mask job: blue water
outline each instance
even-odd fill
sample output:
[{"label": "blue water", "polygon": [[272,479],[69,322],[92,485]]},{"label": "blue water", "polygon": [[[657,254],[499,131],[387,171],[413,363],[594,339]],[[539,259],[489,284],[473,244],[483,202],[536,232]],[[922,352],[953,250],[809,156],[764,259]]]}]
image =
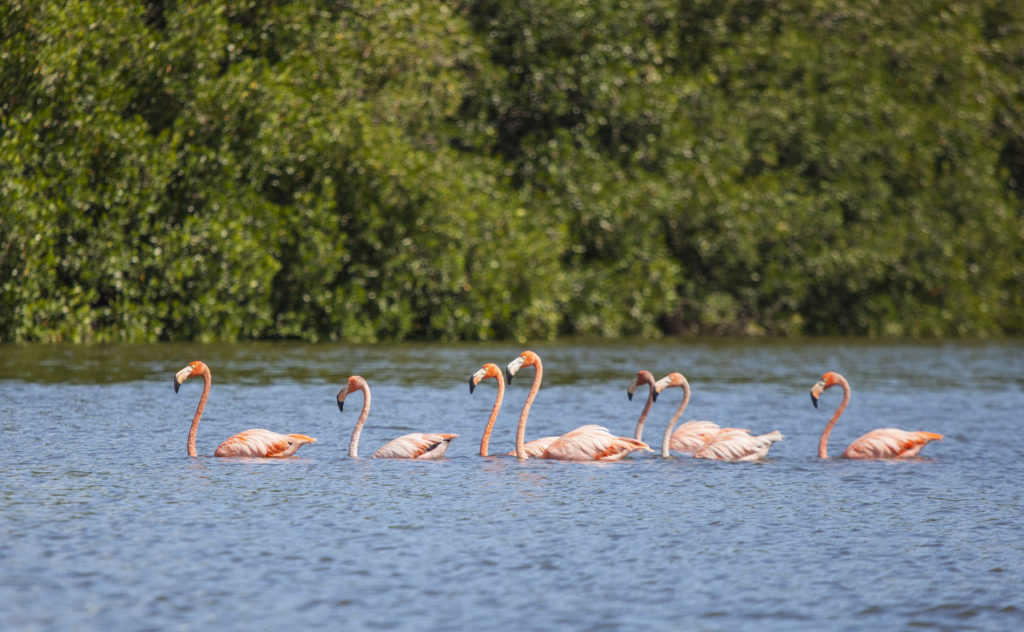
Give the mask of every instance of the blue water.
[{"label": "blue water", "polygon": [[[932,343],[661,341],[532,345],[545,361],[545,382],[531,415],[526,438],[564,432],[584,423],[599,423],[629,437],[643,403],[626,399],[626,384],[638,368],[686,373],[694,391],[687,417],[785,434],[762,463],[734,464],[640,455],[622,463],[588,464],[478,457],[479,439],[496,390],[491,380],[469,395],[467,378],[487,360],[505,365],[522,346],[179,345],[94,347],[0,346],[0,630],[160,630],[349,629],[711,630],[1024,629],[1024,341]],[[914,460],[867,462],[817,459],[816,439],[841,396],[833,388],[814,409],[807,393],[825,370],[841,371],[853,385],[853,401],[832,435],[832,454],[871,428],[891,426],[946,434]],[[222,439],[250,427],[311,434],[320,440],[292,460],[188,459],[184,444],[202,382],[190,380],[175,395],[171,376],[193,358],[210,364],[214,386],[198,435],[199,454],[210,455]],[[356,372],[369,379],[374,405],[360,445],[363,455],[409,431],[459,432],[444,461],[424,463],[347,458],[348,439],[361,399],[340,414],[333,400],[345,377]],[[511,384],[491,442],[493,454],[510,450],[532,368]],[[654,405],[644,438],[655,445],[681,394],[674,388]]]}]

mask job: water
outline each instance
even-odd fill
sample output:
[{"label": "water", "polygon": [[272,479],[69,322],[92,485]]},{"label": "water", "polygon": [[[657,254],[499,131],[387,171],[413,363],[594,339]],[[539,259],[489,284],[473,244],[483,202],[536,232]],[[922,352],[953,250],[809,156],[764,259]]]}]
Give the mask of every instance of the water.
[{"label": "water", "polygon": [[[694,389],[688,417],[786,434],[764,463],[732,464],[642,455],[622,463],[584,464],[477,457],[480,434],[496,392],[491,380],[469,395],[467,378],[487,360],[503,366],[522,350],[516,345],[319,346],[282,344],[225,346],[0,347],[0,569],[0,628],[15,630],[242,630],[292,625],[295,629],[768,630],[874,629],[1009,630],[1024,627],[1024,444],[1019,440],[1024,402],[1024,341],[930,343],[663,341],[648,343],[535,345],[545,362],[545,382],[531,415],[528,439],[596,422],[629,437],[643,402],[626,400],[625,386],[637,369],[685,372]],[[812,408],[808,390],[826,369],[842,372],[853,385],[853,401],[831,437],[833,455],[866,430],[886,425],[944,433],[947,440],[927,446],[922,458],[896,462],[819,461],[816,439],[841,395],[833,388]],[[175,396],[170,378],[193,358],[210,364],[214,387],[197,437],[200,455],[210,455],[221,440],[250,426],[311,434],[320,440],[286,461],[186,458],[185,441],[202,382],[189,380]],[[360,445],[365,456],[393,437],[412,431],[459,432],[445,461],[421,463],[347,458],[348,437],[362,399],[340,414],[333,400],[345,377],[354,372],[370,380],[374,405]],[[533,375],[529,368],[510,387],[490,445],[498,455],[513,447],[516,417]],[[675,388],[654,406],[644,438],[655,445],[681,394]]]}]

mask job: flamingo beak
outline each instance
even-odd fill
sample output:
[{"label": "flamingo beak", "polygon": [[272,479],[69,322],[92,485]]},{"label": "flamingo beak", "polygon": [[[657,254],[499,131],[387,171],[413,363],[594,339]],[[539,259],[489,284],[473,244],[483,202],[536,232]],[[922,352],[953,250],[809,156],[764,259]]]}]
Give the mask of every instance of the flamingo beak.
[{"label": "flamingo beak", "polygon": [[639,377],[635,376],[629,383],[627,387],[627,396],[629,401],[631,401],[633,397],[634,393],[638,386],[639,381]]},{"label": "flamingo beak", "polygon": [[508,364],[505,371],[506,381],[507,384],[511,384],[512,378],[519,369],[523,366],[525,359],[521,356],[516,358]]},{"label": "flamingo beak", "polygon": [[479,383],[481,381],[486,377],[486,368],[481,368],[472,375],[469,380],[469,386],[470,394],[472,394]]},{"label": "flamingo beak", "polygon": [[819,407],[818,406],[818,399],[825,388],[825,381],[820,381],[815,384],[810,393],[811,400],[815,408]]},{"label": "flamingo beak", "polygon": [[344,400],[346,396],[348,391],[348,387],[346,386],[340,390],[337,396],[337,404],[340,412],[344,412],[343,411]]},{"label": "flamingo beak", "polygon": [[187,366],[180,370],[175,374],[174,379],[174,390],[176,394],[179,390],[180,386],[191,374],[192,370],[192,366]]}]

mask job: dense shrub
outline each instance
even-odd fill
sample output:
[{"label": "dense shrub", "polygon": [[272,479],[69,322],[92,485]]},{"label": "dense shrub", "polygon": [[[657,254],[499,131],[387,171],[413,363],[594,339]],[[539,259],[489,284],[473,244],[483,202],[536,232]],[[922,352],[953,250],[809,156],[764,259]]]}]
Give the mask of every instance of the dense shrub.
[{"label": "dense shrub", "polygon": [[1024,333],[1024,11],[1004,0],[948,2],[668,1],[593,3],[574,0],[427,2],[264,1],[192,3],[116,0],[104,3],[1,0],[0,25],[0,341],[131,341],[283,338],[365,340],[550,338],[562,335],[643,336],[684,333],[715,334],[995,335]]}]

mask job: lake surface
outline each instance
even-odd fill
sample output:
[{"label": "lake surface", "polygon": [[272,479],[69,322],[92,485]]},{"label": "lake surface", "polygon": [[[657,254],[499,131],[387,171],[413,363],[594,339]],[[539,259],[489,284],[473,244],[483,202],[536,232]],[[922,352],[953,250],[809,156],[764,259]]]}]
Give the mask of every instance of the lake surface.
[{"label": "lake surface", "polygon": [[[401,630],[866,630],[871,629],[1024,630],[1024,342],[682,341],[531,344],[544,360],[544,384],[531,413],[528,440],[594,422],[630,437],[644,397],[628,401],[625,387],[637,369],[686,374],[694,394],[686,416],[786,435],[764,462],[734,464],[638,454],[620,463],[592,464],[478,456],[479,438],[497,390],[490,379],[469,395],[468,377],[486,361],[507,365],[524,347],[510,344],[365,346],[280,344],[109,346],[0,346],[0,630],[231,630],[275,628]],[[832,388],[813,409],[808,392],[826,369],[843,373],[853,385],[853,401],[831,436],[832,455],[869,429],[890,426],[945,434],[914,460],[863,462],[816,458],[817,438],[842,395]],[[286,460],[215,459],[210,456],[223,438],[252,427],[314,435],[319,441]],[[460,433],[442,462],[415,462],[366,459],[388,439],[412,431]],[[190,379],[174,394],[172,375],[195,358],[210,365],[214,386],[198,433],[198,459],[185,456],[186,435],[203,383]],[[374,397],[358,460],[347,458],[348,437],[363,401],[358,393],[339,414],[334,396],[351,373],[367,377]],[[516,420],[534,372],[525,368],[510,386],[492,440],[492,455],[512,449]],[[644,438],[655,446],[682,393],[672,388],[653,407]]]}]

